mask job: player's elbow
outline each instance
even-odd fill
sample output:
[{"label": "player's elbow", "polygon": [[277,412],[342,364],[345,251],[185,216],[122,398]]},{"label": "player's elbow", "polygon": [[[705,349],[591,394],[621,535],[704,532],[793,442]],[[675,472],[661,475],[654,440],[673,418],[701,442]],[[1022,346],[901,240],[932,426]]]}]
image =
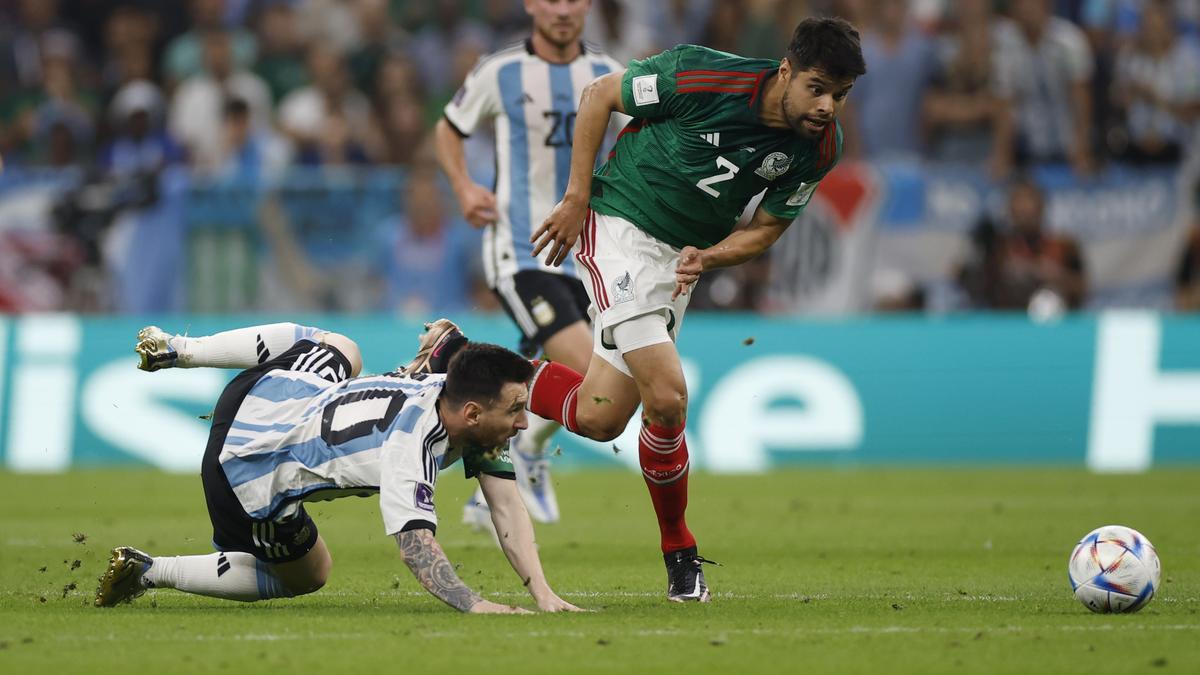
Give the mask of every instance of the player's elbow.
[{"label": "player's elbow", "polygon": [[581,97],[580,110],[586,107],[600,106],[606,114],[614,111],[624,113],[624,108],[621,96],[622,72],[615,72],[603,75],[591,81],[585,88]]}]

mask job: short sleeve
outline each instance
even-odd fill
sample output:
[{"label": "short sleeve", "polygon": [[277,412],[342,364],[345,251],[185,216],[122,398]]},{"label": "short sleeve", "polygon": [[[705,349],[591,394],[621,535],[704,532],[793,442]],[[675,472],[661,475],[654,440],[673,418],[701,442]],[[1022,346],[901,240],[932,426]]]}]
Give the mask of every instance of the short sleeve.
[{"label": "short sleeve", "polygon": [[508,446],[494,456],[489,456],[485,453],[477,452],[464,454],[463,459],[464,470],[466,478],[473,478],[484,473],[495,476],[506,478],[515,478],[515,471],[510,459]]},{"label": "short sleeve", "polygon": [[679,62],[678,47],[644,59],[631,61],[623,74],[621,95],[625,113],[634,118],[655,118],[671,116],[677,114],[676,104],[675,77]]},{"label": "short sleeve", "polygon": [[392,535],[402,532],[412,523],[419,521],[427,522],[436,528],[437,520],[434,504],[434,486],[432,478],[427,480],[424,472],[423,451],[419,444],[420,435],[396,434],[383,448],[380,461],[380,508],[386,533]]},{"label": "short sleeve", "polygon": [[1090,81],[1093,75],[1093,56],[1086,37],[1083,31],[1063,19],[1060,24],[1061,40],[1065,53],[1065,62],[1070,81],[1074,83]]},{"label": "short sleeve", "polygon": [[454,96],[444,109],[443,113],[448,122],[463,136],[468,136],[474,133],[482,121],[497,115],[499,108],[498,100],[499,96],[495,66],[484,57],[467,77]]},{"label": "short sleeve", "polygon": [[821,181],[836,165],[841,156],[843,136],[840,124],[836,130],[836,135],[829,160],[823,162],[818,158],[815,169],[808,171],[798,171],[792,176],[788,176],[783,182],[768,189],[760,204],[761,208],[772,216],[790,221],[798,217],[815,193]]}]

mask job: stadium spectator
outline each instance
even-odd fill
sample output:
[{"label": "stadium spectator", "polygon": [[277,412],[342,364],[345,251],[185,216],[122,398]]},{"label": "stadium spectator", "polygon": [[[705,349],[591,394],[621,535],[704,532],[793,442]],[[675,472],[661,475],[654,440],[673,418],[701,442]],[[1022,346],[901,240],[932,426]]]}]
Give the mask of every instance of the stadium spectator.
[{"label": "stadium spectator", "polygon": [[[369,103],[366,97],[352,85],[342,55],[333,48],[323,43],[312,43],[307,54],[307,67],[312,84],[288,94],[280,104],[279,121],[283,130],[297,146],[301,156],[313,157],[321,154],[322,135],[328,131],[347,131],[348,141],[358,145],[368,157],[375,157],[380,150]],[[338,130],[339,118],[345,120],[346,129]]]},{"label": "stadium spectator", "polygon": [[292,3],[295,8],[299,33],[304,36],[306,44],[323,43],[341,53],[345,53],[354,49],[360,44],[361,37],[358,22],[350,2],[343,0],[298,0]]},{"label": "stadium spectator", "polygon": [[468,271],[477,268],[475,250],[479,236],[446,207],[446,196],[435,167],[423,164],[409,172],[407,185],[404,190],[402,211],[386,219],[381,227],[379,253],[375,268],[383,286],[381,309],[417,316],[457,312],[467,308],[474,280]]},{"label": "stadium spectator", "polygon": [[1123,133],[1110,138],[1114,152],[1119,158],[1136,163],[1179,163],[1194,134],[1195,122],[1200,116],[1200,50],[1187,41],[1178,37],[1174,27],[1175,19],[1170,3],[1160,0],[1148,0],[1143,4],[1139,31],[1132,43],[1123,48],[1117,58],[1112,93],[1114,104],[1124,115]]},{"label": "stadium spectator", "polygon": [[975,249],[972,259],[961,268],[958,276],[961,288],[973,308],[1026,310],[1036,294],[1051,295],[1069,309],[1080,309],[1086,298],[1085,264],[1079,245],[1072,237],[1047,233],[1044,221],[1045,209],[1044,196],[1040,187],[1027,178],[1019,178],[1009,189],[1005,225],[998,228],[989,219],[982,222],[974,233]]},{"label": "stadium spectator", "polygon": [[[714,5],[701,34],[700,44],[722,51],[734,52],[738,50],[745,25],[747,0],[714,0]],[[620,61],[627,62],[622,53],[605,45],[607,51]]]},{"label": "stadium spectator", "polygon": [[0,26],[0,90],[35,89],[41,85],[44,78],[43,66],[47,51],[52,51],[73,61],[82,55],[82,46],[76,30],[61,17],[59,0],[17,0],[15,20],[9,31]]},{"label": "stadium spectator", "polygon": [[357,0],[355,7],[361,40],[357,47],[349,53],[348,66],[355,86],[373,99],[378,93],[376,89],[379,71],[390,55],[403,47],[405,37],[389,14],[389,4],[387,0]]},{"label": "stadium spectator", "polygon": [[158,77],[155,72],[154,49],[158,34],[158,27],[154,16],[144,9],[133,5],[121,5],[114,9],[104,22],[104,47],[99,61],[101,68],[101,80],[107,92],[114,92],[123,85],[140,80],[154,80]]},{"label": "stadium spectator", "polygon": [[708,18],[715,0],[667,0],[662,3],[649,3],[657,6],[658,15],[652,20],[653,43],[656,49],[666,49],[678,44],[700,42]]},{"label": "stadium spectator", "polygon": [[249,108],[252,124],[259,129],[266,129],[270,123],[271,102],[269,88],[256,74],[236,67],[230,34],[220,29],[206,31],[203,36],[204,72],[186,79],[176,90],[170,107],[168,129],[187,149],[190,166],[209,173],[222,165],[225,158],[222,140],[222,113],[228,100],[234,97],[245,101]]},{"label": "stadium spectator", "polygon": [[71,54],[45,50],[41,70],[44,83],[33,99],[35,105],[29,118],[28,159],[33,163],[62,167],[88,162],[91,143],[95,136],[95,118],[98,105],[94,94],[81,88],[77,80],[77,68]]},{"label": "stadium spectator", "polygon": [[287,143],[269,130],[254,125],[249,105],[245,100],[234,97],[226,100],[222,112],[222,145],[221,162],[216,173],[223,181],[249,188],[260,186],[263,180],[279,174],[288,164],[291,152]]},{"label": "stadium spectator", "polygon": [[999,21],[996,34],[997,84],[999,96],[1009,105],[1013,119],[1012,124],[1003,124],[998,128],[1006,135],[997,140],[1003,152],[997,167],[1002,171],[1015,164],[1042,163],[1068,161],[1078,175],[1089,175],[1095,167],[1091,144],[1092,112],[1091,81],[1093,74],[1093,55],[1083,32],[1071,22],[1051,15],[1051,0],[1012,0],[1011,19]]},{"label": "stadium spectator", "polygon": [[426,138],[424,103],[415,97],[402,93],[393,93],[381,104],[382,124],[382,133],[385,145],[384,156],[388,163],[403,166],[410,165],[421,152]]},{"label": "stadium spectator", "polygon": [[591,10],[585,24],[584,39],[597,45],[622,64],[634,59],[642,58],[656,52],[660,46],[655,43],[651,19],[654,3],[642,2],[635,0],[593,0]]},{"label": "stadium spectator", "polygon": [[304,46],[298,31],[295,11],[289,3],[277,0],[265,4],[257,16],[256,27],[258,46],[257,59],[252,70],[269,86],[274,103],[278,104],[286,94],[308,84],[308,76],[304,61]]},{"label": "stadium spectator", "polygon": [[1200,312],[1200,217],[1189,232],[1184,251],[1175,275],[1175,306],[1177,310],[1189,312]]},{"label": "stadium spectator", "polygon": [[494,37],[488,27],[467,15],[462,0],[437,0],[427,21],[413,32],[408,49],[413,57],[421,66],[421,74],[427,90],[434,98],[440,98],[444,95],[447,100],[458,85],[446,45],[453,45],[456,50],[468,44],[481,53],[491,47]]},{"label": "stadium spectator", "polygon": [[253,66],[257,47],[252,33],[238,25],[229,26],[226,22],[226,0],[191,0],[187,7],[191,17],[190,29],[167,44],[167,52],[163,54],[163,73],[169,83],[177,84],[203,73],[209,66],[205,53],[208,48],[208,35],[215,31],[228,32],[233,67],[238,71]]},{"label": "stadium spectator", "polygon": [[1176,278],[1175,303],[1176,309],[1183,312],[1200,312],[1200,226],[1192,230],[1184,257],[1181,262]]},{"label": "stadium spectator", "polygon": [[161,92],[155,84],[145,80],[136,80],[122,87],[113,99],[109,109],[109,118],[114,131],[114,137],[101,153],[100,164],[110,175],[127,176],[158,173],[163,167],[184,161],[183,150],[169,135],[164,128],[165,107]]},{"label": "stadium spectator", "polygon": [[1010,121],[1004,102],[997,97],[994,88],[993,65],[993,35],[995,19],[990,0],[964,0],[955,4],[952,27],[940,42],[937,69],[930,89],[924,100],[923,119],[930,158],[941,161],[982,164],[991,157],[994,168],[1002,173],[1005,169],[995,166],[999,154],[995,139],[1008,135],[999,132],[999,125]]},{"label": "stadium spectator", "polygon": [[167,46],[163,62],[164,73],[170,83],[180,83],[210,70],[206,53],[209,49],[207,37],[215,32],[227,32],[231,51],[232,67],[237,70],[248,69],[254,64],[257,44],[252,33],[238,26],[229,26],[226,22],[226,0],[190,0],[189,9],[191,20],[189,30],[173,39]]},{"label": "stadium spectator", "polygon": [[855,86],[846,121],[848,145],[861,151],[862,155],[870,159],[909,158],[917,156],[921,149],[921,113],[923,99],[933,77],[936,64],[933,42],[911,21],[909,0],[871,0],[867,13],[871,19],[863,29],[862,46],[868,70]]}]

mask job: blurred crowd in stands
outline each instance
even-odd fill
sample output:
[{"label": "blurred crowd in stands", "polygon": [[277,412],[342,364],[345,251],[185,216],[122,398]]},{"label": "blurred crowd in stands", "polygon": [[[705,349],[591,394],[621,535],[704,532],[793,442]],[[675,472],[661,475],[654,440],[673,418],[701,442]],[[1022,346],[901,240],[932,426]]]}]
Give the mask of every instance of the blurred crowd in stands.
[{"label": "blurred crowd in stands", "polygon": [[[0,153],[6,170],[73,168],[116,184],[129,209],[153,203],[161,187],[139,180],[179,166],[198,179],[254,186],[295,168],[401,167],[409,184],[396,187],[393,214],[383,216],[366,286],[377,290],[367,299],[349,303],[315,290],[316,301],[302,299],[322,275],[319,263],[308,259],[309,280],[292,279],[292,308],[442,312],[466,308],[497,309],[477,277],[478,235],[459,219],[457,205],[441,184],[427,138],[443,107],[480,56],[527,34],[530,25],[520,0],[0,0]],[[844,16],[860,27],[869,72],[855,87],[844,119],[847,159],[873,161],[913,158],[970,164],[1009,189],[1007,215],[977,228],[974,253],[957,269],[957,280],[971,308],[1025,308],[1037,292],[1048,289],[1069,308],[1085,306],[1084,261],[1076,242],[1043,229],[1043,196],[1025,173],[1038,164],[1059,163],[1085,178],[1113,163],[1181,168],[1200,153],[1200,0],[594,0],[585,36],[623,62],[687,41],[745,55],[779,58],[797,21],[811,14]],[[76,212],[74,226],[39,239],[0,225],[0,310],[166,310],[180,306],[122,305],[118,290],[104,292],[105,256],[118,255],[104,231],[113,216],[89,226]],[[764,309],[765,261],[705,279],[695,303],[706,308]],[[1178,253],[1177,307],[1200,310],[1200,229]],[[899,293],[879,293],[877,309],[920,309],[922,292],[901,284]],[[57,206],[86,212],[87,194]],[[123,248],[126,256],[155,255],[134,243]],[[284,265],[293,273],[307,264],[293,259]]]}]

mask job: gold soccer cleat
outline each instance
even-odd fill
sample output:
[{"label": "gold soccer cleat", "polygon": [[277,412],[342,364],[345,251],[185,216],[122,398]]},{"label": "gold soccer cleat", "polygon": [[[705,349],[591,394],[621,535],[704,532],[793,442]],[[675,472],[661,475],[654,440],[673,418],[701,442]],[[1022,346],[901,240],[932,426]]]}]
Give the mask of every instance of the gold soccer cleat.
[{"label": "gold soccer cleat", "polygon": [[178,354],[169,344],[170,335],[156,326],[147,326],[139,330],[135,350],[139,357],[138,368],[149,372],[176,366]]},{"label": "gold soccer cleat", "polygon": [[399,370],[409,375],[421,373],[445,373],[450,359],[461,347],[466,345],[468,340],[455,323],[442,317],[431,323],[425,323],[425,331],[419,338],[418,352],[412,361]]},{"label": "gold soccer cleat", "polygon": [[107,570],[100,578],[94,602],[95,607],[110,607],[125,602],[130,602],[143,594],[146,589],[142,582],[142,576],[154,562],[148,554],[131,547],[116,547],[112,551]]}]

